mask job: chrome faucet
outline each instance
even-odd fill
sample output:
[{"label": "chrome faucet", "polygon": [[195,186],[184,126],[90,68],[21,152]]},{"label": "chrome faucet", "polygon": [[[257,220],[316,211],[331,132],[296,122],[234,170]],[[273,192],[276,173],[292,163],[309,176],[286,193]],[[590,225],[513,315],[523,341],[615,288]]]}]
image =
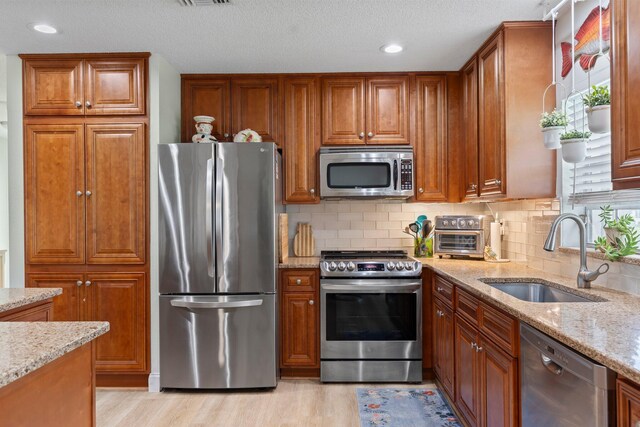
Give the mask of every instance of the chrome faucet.
[{"label": "chrome faucet", "polygon": [[586,238],[586,227],[584,221],[577,215],[570,213],[559,215],[552,224],[549,234],[544,245],[544,250],[551,252],[555,251],[556,243],[556,232],[559,225],[564,219],[572,219],[577,223],[580,235],[580,267],[577,278],[577,282],[578,288],[591,288],[591,282],[597,279],[602,274],[606,273],[609,269],[609,265],[604,263],[594,271],[589,271],[587,267]]}]

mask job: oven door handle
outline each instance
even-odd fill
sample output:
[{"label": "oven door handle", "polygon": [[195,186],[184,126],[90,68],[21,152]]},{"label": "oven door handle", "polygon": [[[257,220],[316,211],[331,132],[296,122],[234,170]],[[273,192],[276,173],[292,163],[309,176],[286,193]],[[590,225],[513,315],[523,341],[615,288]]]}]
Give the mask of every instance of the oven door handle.
[{"label": "oven door handle", "polygon": [[341,282],[330,282],[322,281],[321,286],[322,290],[331,291],[354,292],[356,293],[365,291],[369,292],[373,291],[387,293],[412,293],[421,289],[421,282],[415,282],[407,284],[348,284],[350,285],[342,284],[337,284]]}]

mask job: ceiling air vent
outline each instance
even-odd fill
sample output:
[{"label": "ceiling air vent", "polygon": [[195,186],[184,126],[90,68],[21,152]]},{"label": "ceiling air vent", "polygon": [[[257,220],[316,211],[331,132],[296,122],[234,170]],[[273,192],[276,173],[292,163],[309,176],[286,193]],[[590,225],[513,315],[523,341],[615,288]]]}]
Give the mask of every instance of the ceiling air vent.
[{"label": "ceiling air vent", "polygon": [[231,0],[178,0],[179,4],[183,6],[209,6],[214,5],[229,4]]}]

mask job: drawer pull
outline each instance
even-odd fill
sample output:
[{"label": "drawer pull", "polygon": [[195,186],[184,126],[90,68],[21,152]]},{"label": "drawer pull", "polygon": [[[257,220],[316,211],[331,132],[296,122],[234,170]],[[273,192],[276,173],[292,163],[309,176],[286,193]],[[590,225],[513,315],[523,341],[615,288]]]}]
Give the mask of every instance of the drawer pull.
[{"label": "drawer pull", "polygon": [[78,287],[82,286],[83,282],[80,280],[79,279],[76,283]]},{"label": "drawer pull", "polygon": [[309,303],[309,305],[314,305],[314,300],[310,300]]},{"label": "drawer pull", "polygon": [[301,285],[302,281],[301,279],[296,279],[296,285]]},{"label": "drawer pull", "polygon": [[438,287],[436,288],[437,292],[443,292],[444,290],[444,288],[440,287]]}]

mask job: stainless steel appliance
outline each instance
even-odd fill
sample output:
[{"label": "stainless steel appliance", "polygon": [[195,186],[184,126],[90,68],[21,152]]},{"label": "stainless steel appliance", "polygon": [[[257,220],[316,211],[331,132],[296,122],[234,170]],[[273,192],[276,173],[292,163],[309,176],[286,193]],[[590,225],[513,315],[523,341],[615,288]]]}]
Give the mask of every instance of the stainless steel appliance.
[{"label": "stainless steel appliance", "polygon": [[442,258],[443,255],[472,257],[483,258],[485,245],[489,243],[490,223],[486,216],[482,215],[471,216],[467,215],[459,215],[455,216],[437,216],[435,220],[434,243],[434,254]]},{"label": "stainless steel appliance", "polygon": [[374,147],[347,147],[321,148],[319,157],[320,171],[320,197],[324,199],[357,198],[378,198],[405,199],[414,196],[414,170],[413,151],[411,147],[397,146],[382,146]]},{"label": "stainless steel appliance", "polygon": [[576,352],[528,325],[522,323],[520,327],[521,351],[521,414],[523,427],[553,426],[564,427],[601,427],[615,425],[615,374],[605,367]]},{"label": "stainless steel appliance", "polygon": [[422,377],[422,302],[421,263],[409,258],[405,251],[323,251],[320,266],[321,281],[321,381],[329,382],[420,382]]},{"label": "stainless steel appliance", "polygon": [[242,388],[275,387],[277,374],[276,340],[277,284],[276,224],[281,205],[280,158],[274,143],[202,143],[198,144],[162,144],[158,146],[159,177],[160,384],[164,388]]}]

